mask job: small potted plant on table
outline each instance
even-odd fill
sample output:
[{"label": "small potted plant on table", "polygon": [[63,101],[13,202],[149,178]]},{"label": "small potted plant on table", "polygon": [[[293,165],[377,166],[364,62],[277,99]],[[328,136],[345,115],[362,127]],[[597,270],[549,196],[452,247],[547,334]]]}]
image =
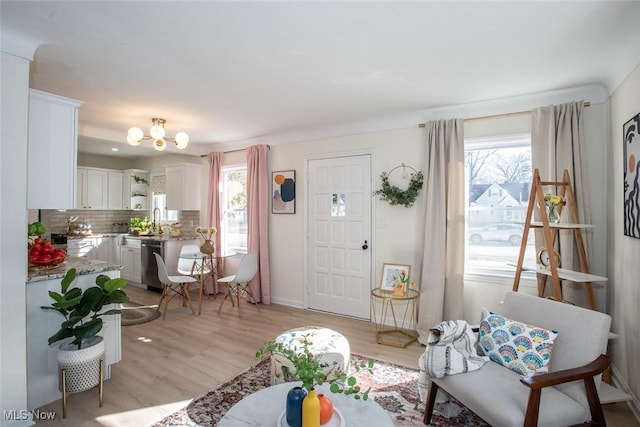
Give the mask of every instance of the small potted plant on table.
[{"label": "small potted plant on table", "polygon": [[[340,372],[332,376],[333,369],[328,370],[321,365],[321,354],[313,354],[310,349],[312,342],[308,337],[303,336],[300,341],[303,346],[291,348],[281,342],[271,341],[264,344],[256,353],[256,357],[262,358],[265,352],[278,353],[289,359],[295,368],[295,372],[290,372],[291,376],[302,382],[301,386],[294,387],[288,392],[286,407],[286,419],[289,427],[301,427],[318,426],[331,419],[333,408],[329,399],[321,394],[317,395],[315,387],[325,384],[329,384],[329,390],[333,393],[341,393],[352,396],[357,400],[368,400],[370,388],[364,391],[358,386],[356,377],[345,372]],[[356,372],[365,369],[372,375],[374,361],[369,359],[368,363],[354,364]]]}]

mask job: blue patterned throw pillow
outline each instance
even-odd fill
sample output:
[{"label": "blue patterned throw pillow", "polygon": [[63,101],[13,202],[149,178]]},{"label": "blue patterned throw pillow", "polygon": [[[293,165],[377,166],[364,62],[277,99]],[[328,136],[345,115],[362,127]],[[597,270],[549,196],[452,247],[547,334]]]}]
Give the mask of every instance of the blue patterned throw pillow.
[{"label": "blue patterned throw pillow", "polygon": [[481,356],[488,356],[491,360],[508,368],[524,376],[532,376],[549,372],[551,357],[554,341],[558,334],[558,330],[548,330],[513,320],[483,308],[479,329],[477,353]]}]

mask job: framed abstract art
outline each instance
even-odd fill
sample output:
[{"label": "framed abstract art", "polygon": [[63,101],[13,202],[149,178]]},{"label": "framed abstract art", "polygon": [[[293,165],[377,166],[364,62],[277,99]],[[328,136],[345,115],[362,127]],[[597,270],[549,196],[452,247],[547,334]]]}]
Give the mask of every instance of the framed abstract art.
[{"label": "framed abstract art", "polygon": [[276,171],[272,172],[272,214],[295,214],[295,170],[290,170],[286,171]]},{"label": "framed abstract art", "polygon": [[623,125],[624,179],[624,235],[640,239],[640,132],[640,112]]}]

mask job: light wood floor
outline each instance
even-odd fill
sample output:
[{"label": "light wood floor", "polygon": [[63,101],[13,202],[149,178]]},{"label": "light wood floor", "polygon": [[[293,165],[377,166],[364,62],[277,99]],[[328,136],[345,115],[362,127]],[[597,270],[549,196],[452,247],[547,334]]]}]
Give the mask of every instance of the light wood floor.
[{"label": "light wood floor", "polygon": [[[58,424],[73,426],[146,426],[183,407],[192,399],[232,378],[256,362],[255,353],[262,343],[275,337],[285,330],[306,325],[321,325],[342,333],[349,341],[352,352],[410,367],[417,368],[417,359],[425,348],[415,343],[403,349],[375,343],[375,330],[372,323],[327,314],[275,305],[261,307],[261,311],[251,304],[243,304],[243,320],[238,318],[237,311],[227,301],[220,316],[216,313],[221,297],[204,300],[202,315],[195,316],[175,299],[169,307],[166,320],[159,319],[146,324],[122,327],[122,361],[112,366],[112,378],[104,383],[104,406],[99,408],[97,390],[70,395],[67,416],[63,421],[61,400],[48,405],[39,410],[57,412],[57,420],[48,422],[38,421],[37,425]],[[609,426],[639,426],[626,404],[605,405],[605,414]],[[129,285],[126,290],[132,301],[144,304],[158,304],[159,294]]]}]

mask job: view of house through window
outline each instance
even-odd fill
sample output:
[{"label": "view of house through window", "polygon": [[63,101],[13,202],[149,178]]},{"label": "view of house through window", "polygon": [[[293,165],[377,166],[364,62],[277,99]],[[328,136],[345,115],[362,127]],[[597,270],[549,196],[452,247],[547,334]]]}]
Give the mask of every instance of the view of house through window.
[{"label": "view of house through window", "polygon": [[[513,267],[506,265],[510,262],[517,263],[530,193],[532,176],[530,134],[504,137],[466,139],[465,144],[466,219],[467,237],[465,271],[472,274],[486,274],[513,271]],[[534,239],[530,237],[527,241],[526,258],[533,260],[535,253]]]},{"label": "view of house through window", "polygon": [[221,200],[223,214],[221,224],[221,236],[223,248],[241,252],[247,252],[247,172],[246,167],[236,167],[234,168],[223,168],[222,177],[220,184]]}]

